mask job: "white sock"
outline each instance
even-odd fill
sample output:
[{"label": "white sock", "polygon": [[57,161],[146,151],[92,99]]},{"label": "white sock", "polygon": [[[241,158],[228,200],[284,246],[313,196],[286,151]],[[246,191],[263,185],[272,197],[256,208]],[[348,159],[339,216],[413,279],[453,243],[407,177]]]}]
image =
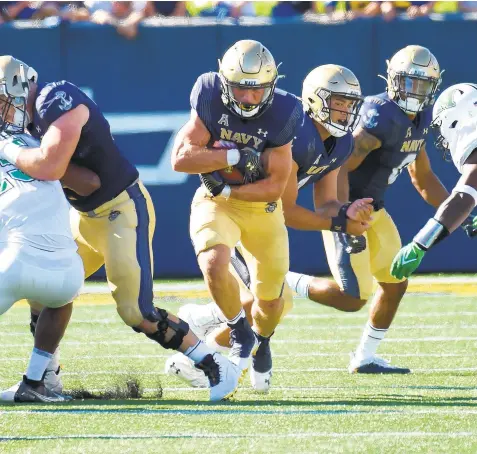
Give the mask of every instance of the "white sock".
[{"label": "white sock", "polygon": [[375,356],[378,347],[380,343],[384,338],[387,331],[387,329],[379,329],[375,328],[368,322],[365,327],[360,343],[355,353],[356,357],[359,361],[368,358]]},{"label": "white sock", "polygon": [[309,289],[311,282],[315,277],[293,272],[288,272],[286,276],[286,281],[290,288],[294,291],[300,296],[305,298],[309,298]]},{"label": "white sock", "polygon": [[26,373],[27,378],[33,380],[39,381],[41,380],[46,369],[48,364],[53,356],[52,354],[41,350],[34,347],[33,349],[28,366]]},{"label": "white sock", "polygon": [[46,370],[52,370],[56,372],[60,366],[60,347],[57,347],[57,348],[53,354],[46,368]]},{"label": "white sock", "polygon": [[207,305],[213,315],[219,322],[223,323],[227,322],[227,318],[224,315],[221,310],[215,302],[212,302]]},{"label": "white sock", "polygon": [[245,312],[243,308],[242,308],[236,316],[231,319],[226,319],[226,321],[229,326],[232,325],[236,324],[241,318],[245,318]]},{"label": "white sock", "polygon": [[210,348],[206,344],[199,340],[194,346],[188,348],[183,354],[189,357],[194,363],[198,363],[203,360],[203,358],[209,354],[216,353]]}]

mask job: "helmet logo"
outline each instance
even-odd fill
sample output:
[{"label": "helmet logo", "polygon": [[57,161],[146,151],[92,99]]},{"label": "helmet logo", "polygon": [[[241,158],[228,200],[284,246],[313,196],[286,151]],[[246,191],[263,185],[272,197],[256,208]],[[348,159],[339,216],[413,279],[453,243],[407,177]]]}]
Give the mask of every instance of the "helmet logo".
[{"label": "helmet logo", "polygon": [[442,94],[439,100],[439,104],[437,107],[436,111],[435,116],[439,115],[442,111],[452,108],[456,106],[456,95],[462,95],[463,91],[456,89],[457,90],[452,90],[448,92],[446,96],[443,99]]},{"label": "helmet logo", "polygon": [[240,82],[241,85],[250,86],[255,86],[260,85],[260,82],[256,79],[241,79]]}]

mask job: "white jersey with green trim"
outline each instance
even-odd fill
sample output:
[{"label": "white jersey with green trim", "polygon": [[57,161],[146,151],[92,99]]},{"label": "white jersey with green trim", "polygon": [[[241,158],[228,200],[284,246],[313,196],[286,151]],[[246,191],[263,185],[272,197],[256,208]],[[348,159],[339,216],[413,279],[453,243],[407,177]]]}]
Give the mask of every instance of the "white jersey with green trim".
[{"label": "white jersey with green trim", "polygon": [[69,249],[77,250],[72,234],[69,221],[69,206],[59,181],[43,181],[35,180],[18,169],[8,161],[0,159],[0,243],[10,242],[21,243],[27,243],[43,250]]},{"label": "white jersey with green trim", "polygon": [[454,139],[450,144],[450,150],[453,162],[460,173],[463,171],[463,166],[470,155],[477,147],[477,117],[470,117],[464,121],[459,121],[457,125]]}]

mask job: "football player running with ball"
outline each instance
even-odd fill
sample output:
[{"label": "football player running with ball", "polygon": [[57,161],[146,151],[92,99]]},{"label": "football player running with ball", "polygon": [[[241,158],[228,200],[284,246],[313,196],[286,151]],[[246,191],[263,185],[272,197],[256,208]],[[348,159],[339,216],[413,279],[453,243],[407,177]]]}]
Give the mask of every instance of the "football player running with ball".
[{"label": "football player running with ball", "polygon": [[392,275],[399,279],[407,278],[418,268],[426,253],[430,248],[444,239],[461,225],[469,236],[475,236],[477,229],[477,217],[469,216],[471,212],[477,203],[477,84],[461,83],[447,88],[439,97],[433,109],[433,121],[431,125],[437,132],[436,146],[446,153],[450,152],[454,164],[461,175],[451,194],[439,207],[435,214],[416,235],[412,242],[403,247],[397,254],[393,261],[391,268]]},{"label": "football player running with ball", "polygon": [[[190,331],[187,323],[153,305],[153,275],[152,238],[155,226],[154,209],[148,192],[139,180],[137,169],[123,157],[112,137],[109,124],[96,104],[79,88],[65,80],[49,83],[39,83],[35,72],[24,63],[10,56],[1,56],[0,61],[0,74],[2,103],[0,131],[10,134],[26,132],[41,141],[38,146],[20,142],[11,136],[0,142],[0,158],[4,159],[32,178],[45,181],[62,180],[68,202],[75,208],[71,210],[71,229],[83,262],[85,277],[89,276],[105,264],[108,282],[120,316],[126,324],[167,349],[177,350],[187,355],[205,372],[210,380],[210,400],[219,400],[228,396],[237,388],[240,370],[229,361],[206,346]],[[60,392],[62,385],[59,375],[58,351],[47,366],[48,380],[44,380],[50,388]],[[31,329],[35,332],[42,305],[31,301],[32,311]],[[81,168],[90,169],[87,182]],[[64,316],[62,330],[66,328],[69,318]]]},{"label": "football player running with ball", "polygon": [[[279,77],[276,64],[270,51],[257,41],[244,40],[236,43],[226,52],[219,64],[219,73],[211,72],[200,75],[191,92],[191,118],[179,133],[173,151],[172,162],[174,170],[191,174],[201,174],[202,186],[198,189],[192,202],[190,224],[190,233],[200,267],[210,294],[222,311],[231,330],[232,347],[229,358],[243,370],[248,368],[251,355],[256,345],[267,340],[272,334],[281,317],[284,303],[282,295],[285,277],[289,267],[288,237],[284,219],[281,198],[291,171],[292,161],[291,151],[292,141],[303,118],[303,112],[298,98],[275,87]],[[251,327],[242,308],[238,283],[229,271],[231,252],[240,240],[243,246],[244,257],[250,270],[251,288],[254,298],[252,311],[253,323]],[[265,152],[267,156],[267,172],[263,170],[261,157]],[[228,142],[218,149],[220,140]]]},{"label": "football player running with ball", "polygon": [[[372,199],[357,200],[351,203],[338,202],[337,180],[340,169],[352,153],[353,147],[352,130],[358,118],[358,113],[362,100],[360,85],[355,75],[346,67],[330,64],[320,66],[311,71],[304,80],[302,94],[302,108],[305,114],[292,144],[292,171],[282,197],[287,227],[308,231],[329,230],[354,235],[353,252],[358,252],[366,246],[361,236],[369,226],[370,216],[372,212]],[[208,344],[217,347],[229,347],[229,333],[227,327],[210,332],[226,321],[215,303],[205,305],[186,304],[178,311],[200,338],[206,339]],[[272,357],[269,338],[263,340],[253,358],[250,376],[253,389],[259,392],[267,392],[271,386],[272,366]],[[204,375],[195,371],[187,358],[177,353],[166,361],[166,372],[178,376],[194,386],[207,386]],[[248,316],[254,297],[250,292],[250,271],[243,257],[241,244],[231,259],[241,290],[241,299]],[[313,185],[315,210],[310,210],[297,204],[299,190],[308,185]],[[281,318],[292,308],[292,292],[287,284],[284,289],[285,308]]]}]

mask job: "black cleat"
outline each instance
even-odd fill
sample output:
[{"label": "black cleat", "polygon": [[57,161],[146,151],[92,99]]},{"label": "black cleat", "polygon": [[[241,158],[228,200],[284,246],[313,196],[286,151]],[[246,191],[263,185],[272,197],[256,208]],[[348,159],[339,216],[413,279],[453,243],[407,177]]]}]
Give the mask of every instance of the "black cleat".
[{"label": "black cleat", "polygon": [[231,345],[229,356],[230,361],[240,367],[243,372],[248,369],[250,357],[258,344],[256,337],[249,324],[245,316],[234,324],[227,324],[231,329],[230,335]]},{"label": "black cleat", "polygon": [[269,390],[271,385],[272,369],[272,355],[270,347],[270,338],[264,338],[260,335],[260,344],[255,354],[252,358],[252,369],[250,375],[251,383],[254,390],[261,393],[267,393]]},{"label": "black cleat", "polygon": [[46,387],[43,380],[39,381],[29,379],[24,375],[19,387],[14,396],[14,402],[21,403],[54,403],[71,401],[72,397],[60,394],[50,390]]},{"label": "black cleat", "polygon": [[361,361],[357,361],[355,356],[351,353],[351,360],[348,369],[349,373],[368,374],[408,374],[412,371],[408,368],[397,367],[392,365],[387,361],[382,358],[375,356],[366,360]]}]

